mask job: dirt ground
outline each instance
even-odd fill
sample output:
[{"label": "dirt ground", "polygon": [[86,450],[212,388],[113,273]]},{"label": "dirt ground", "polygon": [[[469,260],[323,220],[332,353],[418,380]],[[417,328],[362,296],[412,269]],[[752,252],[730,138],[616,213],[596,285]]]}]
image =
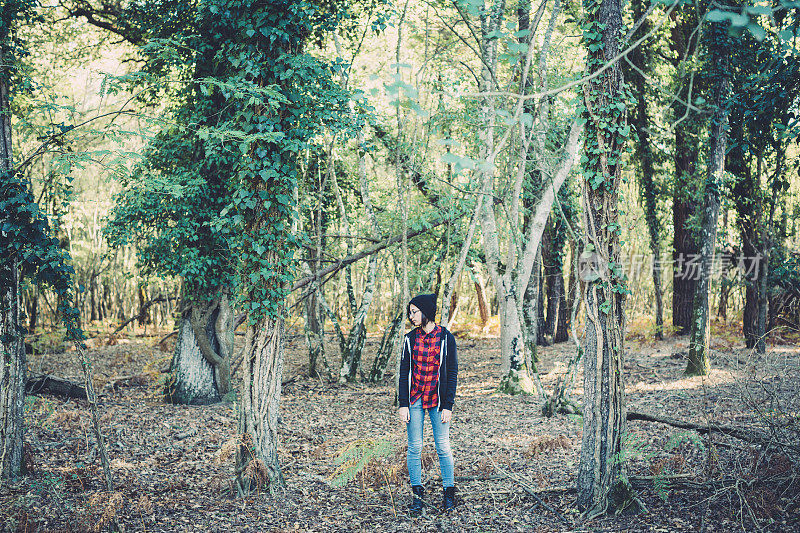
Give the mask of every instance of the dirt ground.
[{"label": "dirt ground", "polygon": [[[447,514],[440,512],[440,479],[430,431],[427,427],[424,464],[429,508],[423,518],[408,518],[409,490],[405,465],[405,430],[394,416],[392,385],[334,384],[306,378],[306,351],[303,336],[289,332],[286,353],[279,451],[287,489],[280,495],[257,494],[243,500],[232,493],[233,460],[224,444],[235,437],[236,409],[233,403],[196,407],[164,404],[161,396],[162,368],[168,364],[171,346],[155,346],[161,336],[98,337],[89,344],[115,484],[113,493],[105,492],[85,402],[31,395],[26,405],[26,453],[34,473],[0,489],[0,525],[3,531],[106,531],[113,517],[124,531],[735,531],[800,531],[797,484],[781,485],[764,480],[788,478],[794,464],[778,453],[765,460],[754,445],[715,433],[710,437],[656,423],[628,421],[624,468],[646,509],[581,523],[574,490],[581,439],[581,417],[573,415],[542,416],[536,396],[509,396],[495,392],[500,376],[499,339],[458,334],[460,372],[451,438],[456,462],[457,510]],[[733,330],[715,333],[712,375],[705,378],[683,378],[687,337],[672,337],[658,343],[634,334],[626,343],[625,376],[628,409],[688,421],[756,428],[776,408],[798,408],[800,352],[795,339],[777,338],[760,359],[741,347]],[[337,457],[349,447],[376,448],[382,442],[388,454],[375,457],[351,482],[336,487]],[[30,372],[78,378],[80,369],[75,351],[30,356]],[[544,388],[550,391],[576,349],[571,342],[541,349],[540,369]],[[370,338],[365,349],[365,365],[369,365],[379,339]],[[582,377],[579,373],[573,396],[580,402]],[[327,355],[333,363],[337,351],[331,342]],[[114,388],[106,384],[129,375]]]}]

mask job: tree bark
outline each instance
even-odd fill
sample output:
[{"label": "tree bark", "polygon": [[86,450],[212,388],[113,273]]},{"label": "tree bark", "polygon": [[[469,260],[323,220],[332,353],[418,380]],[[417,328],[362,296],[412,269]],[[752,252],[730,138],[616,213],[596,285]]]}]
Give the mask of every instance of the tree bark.
[{"label": "tree bark", "polygon": [[768,220],[762,231],[761,242],[762,246],[760,254],[761,262],[759,270],[759,285],[758,314],[755,349],[757,353],[762,354],[766,353],[767,320],[770,303],[768,282],[770,270],[770,260],[774,245],[774,215],[778,200],[779,187],[780,180],[783,170],[783,162],[785,155],[784,142],[777,140],[776,170],[772,185],[772,196],[769,205],[769,211]]},{"label": "tree bark", "polygon": [[[636,99],[636,107],[632,122],[638,138],[635,146],[638,163],[637,171],[639,186],[639,194],[644,210],[645,219],[648,230],[650,249],[653,257],[652,275],[654,289],[655,339],[663,339],[663,311],[661,277],[661,256],[660,247],[661,225],[658,218],[657,189],[654,180],[655,172],[654,163],[655,159],[650,137],[650,120],[647,107],[647,85],[644,75],[650,72],[651,53],[647,43],[643,43],[630,52],[629,60],[636,68],[627,68],[626,77],[630,80]],[[645,4],[643,0],[632,0],[633,20],[641,20],[645,13]],[[650,31],[651,25],[645,17],[632,39],[636,40]]]},{"label": "tree bark", "polygon": [[715,110],[712,117],[709,162],[705,193],[701,239],[700,274],[694,298],[694,307],[687,367],[685,371],[686,375],[707,375],[710,370],[710,313],[709,298],[712,264],[714,259],[720,201],[720,193],[727,144],[728,116],[726,102],[730,88],[727,47],[732,45],[726,36],[728,31],[719,27],[723,24],[713,23],[709,29],[710,69],[716,80],[714,99]]},{"label": "tree bark", "polygon": [[[563,289],[563,278],[562,285],[561,300],[559,305],[561,310],[559,314],[556,330],[554,337],[554,343],[560,343],[568,341],[569,337],[569,330],[571,322],[570,318],[572,313],[572,304],[574,300],[575,280],[574,268],[570,264],[568,279],[569,279],[567,287]],[[574,253],[575,248],[574,243],[571,243],[571,262],[576,260]]]},{"label": "tree bark", "polygon": [[23,452],[24,424],[24,404],[27,361],[19,323],[19,269],[15,260],[12,258],[4,261],[0,267],[0,280],[2,280],[2,302],[0,322],[0,341],[2,345],[3,364],[0,370],[0,430],[0,480],[10,480],[24,473]]},{"label": "tree bark", "polygon": [[305,299],[306,321],[304,330],[309,352],[309,356],[308,375],[314,379],[321,376],[318,366],[322,365],[323,374],[330,374],[325,352],[324,337],[324,316],[318,293],[321,289],[316,282],[313,282],[310,293]]},{"label": "tree bark", "polygon": [[473,263],[470,267],[474,284],[480,319],[483,328],[487,325],[489,318],[488,304],[485,292],[483,279],[477,267]]},{"label": "tree bark", "polygon": [[[18,260],[14,254],[7,254],[5,250],[0,265],[0,340],[2,347],[2,367],[0,373],[0,480],[11,480],[24,472],[23,454],[25,385],[27,364],[20,322],[20,273]],[[4,64],[4,56],[0,53],[0,118],[0,171],[9,179],[13,172],[11,116],[9,102],[8,70]],[[3,196],[14,194],[14,190],[11,188],[0,191]],[[6,219],[7,213],[2,213],[0,220]]]},{"label": "tree bark", "polygon": [[741,237],[740,256],[735,260],[743,269],[743,283],[745,287],[745,294],[742,318],[742,332],[747,349],[755,347],[756,339],[758,300],[758,286],[752,273],[758,271],[758,238],[757,229],[761,223],[762,204],[760,187],[750,168],[744,147],[743,131],[744,117],[741,111],[732,110],[731,124],[738,125],[730,129],[731,147],[726,160],[726,169],[737,177],[734,183],[732,195],[737,216],[737,223]]},{"label": "tree bark", "polygon": [[693,305],[697,276],[699,247],[690,229],[686,227],[687,222],[698,208],[689,193],[696,189],[695,177],[700,145],[698,120],[685,105],[686,99],[693,99],[697,91],[697,82],[690,67],[697,50],[697,36],[698,18],[694,6],[685,6],[681,9],[674,11],[673,17],[678,19],[672,33],[671,47],[676,56],[675,65],[686,80],[680,89],[680,99],[674,105],[674,112],[677,122],[675,126],[675,180],[673,192],[673,297],[672,305],[673,323],[679,335],[690,333]]},{"label": "tree bark", "polygon": [[[620,245],[618,228],[619,213],[618,209],[623,151],[626,139],[621,132],[625,128],[626,114],[615,104],[624,100],[624,81],[619,63],[608,68],[588,84],[585,90],[585,104],[587,111],[587,131],[584,153],[590,156],[585,165],[583,185],[583,214],[588,252],[593,254],[593,268],[584,269],[586,321],[584,340],[584,388],[583,435],[577,482],[578,495],[577,503],[588,519],[621,507],[627,502],[625,486],[621,478],[622,463],[618,459],[621,451],[625,417],[625,401],[623,375],[624,335],[625,325],[623,280],[619,277]],[[600,68],[619,53],[622,30],[621,6],[619,0],[584,0],[588,21],[601,38],[587,41],[587,60],[592,71]]]},{"label": "tree bark", "polygon": [[178,336],[171,366],[171,375],[165,387],[165,397],[170,403],[192,405],[206,405],[221,401],[231,390],[230,364],[232,359],[234,330],[233,325],[234,318],[227,293],[223,291],[222,295],[212,302],[195,301],[181,319]]},{"label": "tree bark", "polygon": [[279,405],[284,349],[284,323],[281,310],[277,318],[263,318],[248,328],[244,350],[243,378],[237,431],[239,440],[236,452],[235,467],[236,471],[235,480],[238,492],[242,496],[263,488],[273,494],[282,489],[284,481],[277,454]]},{"label": "tree bark", "polygon": [[387,372],[393,354],[397,353],[397,346],[400,336],[400,328],[406,315],[405,304],[402,300],[398,299],[398,303],[395,310],[395,316],[389,325],[385,330],[375,357],[368,379],[370,383],[378,383],[382,381]]},{"label": "tree bark", "polygon": [[342,361],[339,372],[339,383],[356,381],[361,367],[362,354],[366,338],[366,318],[373,299],[377,273],[377,255],[372,255],[369,260],[367,277],[361,303],[354,315],[353,322],[348,335],[346,351],[342,353]]}]

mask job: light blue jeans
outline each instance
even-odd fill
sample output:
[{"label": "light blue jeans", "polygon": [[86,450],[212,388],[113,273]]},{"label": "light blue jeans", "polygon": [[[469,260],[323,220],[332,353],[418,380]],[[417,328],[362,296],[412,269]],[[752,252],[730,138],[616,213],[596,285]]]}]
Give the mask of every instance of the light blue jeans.
[{"label": "light blue jeans", "polygon": [[454,462],[450,444],[449,433],[450,423],[441,423],[441,412],[435,407],[428,409],[422,409],[422,400],[418,400],[409,406],[410,420],[407,426],[408,441],[407,462],[411,485],[422,485],[422,474],[421,455],[423,440],[423,430],[426,411],[431,422],[436,450],[439,460],[440,468],[444,487],[454,487]]}]

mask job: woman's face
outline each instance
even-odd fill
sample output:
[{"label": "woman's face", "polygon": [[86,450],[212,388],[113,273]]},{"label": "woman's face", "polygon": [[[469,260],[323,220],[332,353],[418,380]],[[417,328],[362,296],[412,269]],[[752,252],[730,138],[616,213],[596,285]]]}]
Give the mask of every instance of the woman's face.
[{"label": "woman's face", "polygon": [[415,327],[419,327],[422,322],[422,314],[420,310],[415,305],[411,304],[409,306],[409,319]]}]

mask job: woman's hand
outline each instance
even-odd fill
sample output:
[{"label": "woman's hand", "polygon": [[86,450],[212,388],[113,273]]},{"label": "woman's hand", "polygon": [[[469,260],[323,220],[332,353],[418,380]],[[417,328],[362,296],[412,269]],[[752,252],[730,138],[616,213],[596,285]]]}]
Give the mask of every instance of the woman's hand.
[{"label": "woman's hand", "polygon": [[398,417],[401,421],[405,423],[409,423],[410,421],[410,415],[409,408],[407,407],[400,407],[397,412]]},{"label": "woman's hand", "polygon": [[451,410],[443,409],[441,412],[441,421],[443,424],[451,422],[452,414]]}]

